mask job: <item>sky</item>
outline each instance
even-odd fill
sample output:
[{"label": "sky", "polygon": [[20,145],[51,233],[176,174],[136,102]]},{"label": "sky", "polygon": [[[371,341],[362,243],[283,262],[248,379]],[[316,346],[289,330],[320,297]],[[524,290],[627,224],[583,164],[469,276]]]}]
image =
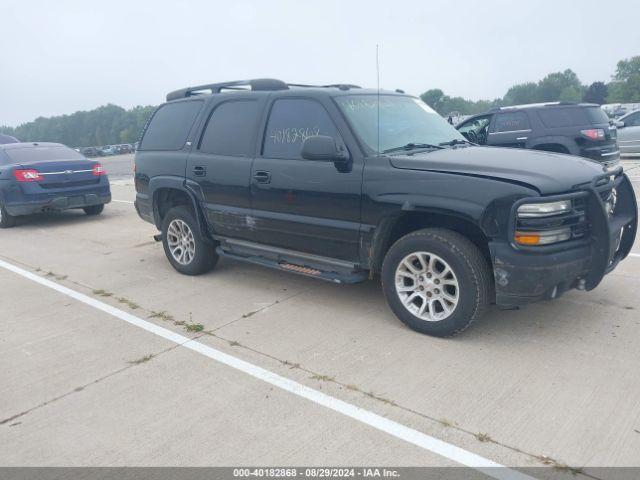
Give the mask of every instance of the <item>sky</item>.
[{"label": "sky", "polygon": [[0,49],[0,125],[15,126],[42,116],[59,115],[111,103],[128,108],[138,105],[160,104],[169,91],[187,86],[231,80],[270,77],[293,83],[351,83],[369,87],[376,87],[376,45],[379,45],[381,88],[399,88],[417,95],[431,88],[441,88],[446,94],[473,99],[501,97],[515,83],[539,80],[548,73],[572,68],[583,82],[609,81],[619,60],[640,54],[640,3],[636,0],[597,1],[585,0],[455,0],[395,0],[391,1],[289,0],[166,1],[162,0],[0,0],[3,40]]}]

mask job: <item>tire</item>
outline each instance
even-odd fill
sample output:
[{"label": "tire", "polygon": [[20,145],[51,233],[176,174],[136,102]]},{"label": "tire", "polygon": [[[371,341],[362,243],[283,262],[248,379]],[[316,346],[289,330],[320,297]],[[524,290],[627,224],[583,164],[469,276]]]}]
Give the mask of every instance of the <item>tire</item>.
[{"label": "tire", "polygon": [[490,301],[493,280],[488,263],[478,248],[464,236],[446,229],[428,228],[408,234],[394,243],[385,256],[381,275],[384,294],[391,309],[400,320],[414,330],[431,336],[448,337],[463,331],[482,315]]},{"label": "tire", "polygon": [[104,208],[104,204],[100,204],[98,205],[94,205],[86,207],[83,208],[83,212],[84,211],[86,215],[93,216],[98,215],[103,212]]},{"label": "tire", "polygon": [[8,213],[3,205],[0,201],[0,228],[10,228],[15,226],[16,222],[16,218]]},{"label": "tire", "polygon": [[213,269],[219,259],[211,242],[204,238],[200,231],[199,226],[191,210],[183,205],[171,208],[163,220],[162,227],[162,240],[165,253],[172,266],[179,272],[186,275],[200,275]]}]

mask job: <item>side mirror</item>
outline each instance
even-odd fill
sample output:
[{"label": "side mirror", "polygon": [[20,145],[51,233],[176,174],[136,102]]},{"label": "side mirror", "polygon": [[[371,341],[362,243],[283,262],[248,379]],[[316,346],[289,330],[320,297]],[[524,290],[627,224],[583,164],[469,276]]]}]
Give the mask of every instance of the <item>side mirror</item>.
[{"label": "side mirror", "polygon": [[617,128],[621,128],[625,127],[625,122],[623,121],[618,121],[614,122],[614,124]]},{"label": "side mirror", "polygon": [[315,161],[342,162],[348,160],[348,156],[343,148],[339,148],[336,144],[335,139],[329,136],[319,135],[306,137],[302,145],[301,154],[302,158]]}]

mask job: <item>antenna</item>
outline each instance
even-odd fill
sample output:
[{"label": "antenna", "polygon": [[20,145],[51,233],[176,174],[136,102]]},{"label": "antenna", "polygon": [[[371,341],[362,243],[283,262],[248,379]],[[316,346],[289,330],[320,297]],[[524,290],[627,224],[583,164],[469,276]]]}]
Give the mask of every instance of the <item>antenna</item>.
[{"label": "antenna", "polygon": [[380,154],[380,80],[379,57],[379,46],[380,45],[376,44],[376,63],[377,85],[377,151],[378,157]]}]

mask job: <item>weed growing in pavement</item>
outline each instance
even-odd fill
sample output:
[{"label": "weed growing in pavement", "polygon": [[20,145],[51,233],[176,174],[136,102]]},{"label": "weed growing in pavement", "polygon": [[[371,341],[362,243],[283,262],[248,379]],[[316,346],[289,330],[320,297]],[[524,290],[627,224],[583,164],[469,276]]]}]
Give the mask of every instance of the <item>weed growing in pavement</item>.
[{"label": "weed growing in pavement", "polygon": [[151,312],[148,318],[157,318],[164,321],[174,321],[174,316],[169,313],[165,311],[151,311]]},{"label": "weed growing in pavement", "polygon": [[153,358],[154,358],[154,355],[152,354],[148,354],[150,355],[146,355],[138,359],[134,360],[128,362],[129,364],[136,365],[147,362]]},{"label": "weed growing in pavement", "polygon": [[124,297],[119,297],[118,296],[117,301],[128,306],[129,308],[134,310],[139,308],[139,305],[132,301]]},{"label": "weed growing in pavement", "polygon": [[205,327],[201,324],[191,323],[187,324],[185,326],[186,331],[191,332],[201,332],[204,328]]},{"label": "weed growing in pavement", "polygon": [[110,297],[113,295],[112,293],[102,289],[97,289],[92,291],[93,294],[96,295],[104,297]]}]

